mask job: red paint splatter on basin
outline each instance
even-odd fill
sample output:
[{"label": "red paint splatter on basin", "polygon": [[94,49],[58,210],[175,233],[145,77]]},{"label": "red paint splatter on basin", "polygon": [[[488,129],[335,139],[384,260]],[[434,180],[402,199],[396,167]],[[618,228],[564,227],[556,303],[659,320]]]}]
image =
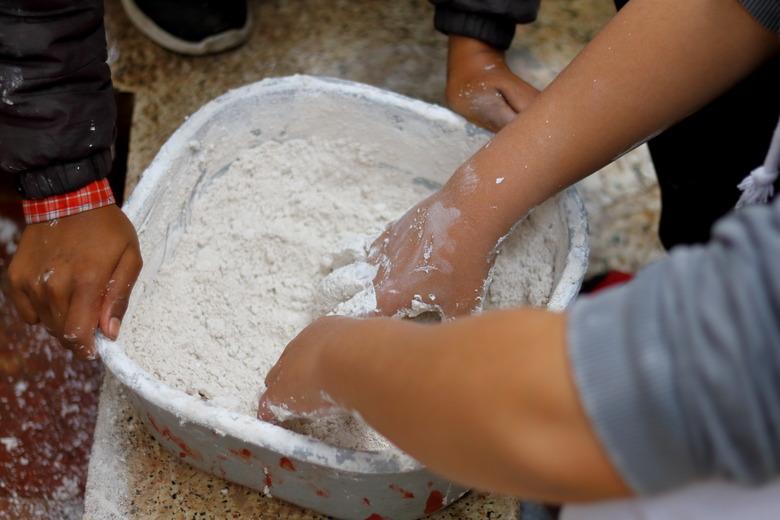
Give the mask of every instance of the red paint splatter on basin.
[{"label": "red paint splatter on basin", "polygon": [[279,466],[283,469],[287,470],[288,471],[296,471],[296,469],[293,463],[290,459],[286,457],[282,457],[279,462]]},{"label": "red paint splatter on basin", "polygon": [[416,496],[411,492],[406,490],[395,484],[390,484],[389,487],[392,490],[397,492],[405,499],[412,499]]},{"label": "red paint splatter on basin", "polygon": [[375,513],[366,518],[366,520],[383,520],[385,519],[381,516]]},{"label": "red paint splatter on basin", "polygon": [[245,448],[244,448],[240,450],[236,450],[230,449],[229,451],[235,455],[236,455],[241,458],[247,460],[251,458],[253,453],[249,450]]},{"label": "red paint splatter on basin", "polygon": [[426,514],[431,514],[439,510],[443,507],[444,503],[444,498],[441,492],[437,490],[433,490],[429,495],[426,502],[426,506],[424,512]]},{"label": "red paint splatter on basin", "polygon": [[365,497],[362,500],[365,505],[370,507],[371,503],[369,499]]},{"label": "red paint splatter on basin", "polygon": [[330,495],[326,490],[320,489],[316,489],[315,493],[316,493],[317,496],[325,498],[329,497]]},{"label": "red paint splatter on basin", "polygon": [[265,475],[264,482],[265,486],[269,488],[271,488],[273,486],[273,482],[272,477],[270,473],[266,473]]},{"label": "red paint splatter on basin", "polygon": [[162,437],[169,440],[175,444],[180,448],[179,457],[184,458],[188,456],[199,461],[201,458],[200,454],[192,449],[180,438],[171,432],[167,426],[162,428],[158,426],[151,415],[152,414],[147,413],[147,417],[151,425]]}]

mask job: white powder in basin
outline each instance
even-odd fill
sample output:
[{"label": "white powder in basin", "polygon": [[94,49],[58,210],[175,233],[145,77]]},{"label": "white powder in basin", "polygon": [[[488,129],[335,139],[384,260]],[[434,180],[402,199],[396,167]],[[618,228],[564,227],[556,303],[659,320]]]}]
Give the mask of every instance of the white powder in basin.
[{"label": "white powder in basin", "polygon": [[[136,306],[122,333],[128,353],[145,369],[169,385],[229,409],[255,416],[259,394],[264,390],[264,378],[290,340],[314,319],[331,311],[320,294],[319,285],[332,268],[339,245],[352,236],[376,233],[429,193],[433,185],[380,162],[370,146],[344,141],[311,139],[267,142],[241,151],[226,171],[212,180],[192,202],[189,225]],[[555,255],[555,205],[549,203],[536,209],[502,246],[485,308],[524,304],[545,305],[553,286]],[[288,426],[341,447],[376,450],[388,447],[386,440],[352,417],[309,422],[293,421]]]}]

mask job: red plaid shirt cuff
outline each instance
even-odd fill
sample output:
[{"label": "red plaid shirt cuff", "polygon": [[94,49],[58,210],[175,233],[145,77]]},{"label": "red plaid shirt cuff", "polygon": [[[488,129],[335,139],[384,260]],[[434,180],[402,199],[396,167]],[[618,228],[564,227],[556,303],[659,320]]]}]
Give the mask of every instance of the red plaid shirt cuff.
[{"label": "red plaid shirt cuff", "polygon": [[23,210],[26,222],[30,224],[45,222],[114,204],[115,200],[107,179],[102,179],[91,183],[78,190],[63,194],[41,199],[23,200]]}]

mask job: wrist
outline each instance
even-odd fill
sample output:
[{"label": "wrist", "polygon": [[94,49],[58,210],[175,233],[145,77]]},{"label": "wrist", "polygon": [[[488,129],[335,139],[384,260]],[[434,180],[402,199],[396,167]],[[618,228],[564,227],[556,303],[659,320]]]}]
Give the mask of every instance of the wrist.
[{"label": "wrist", "polygon": [[329,337],[317,343],[318,347],[316,351],[310,354],[313,358],[313,372],[312,377],[316,387],[321,388],[327,397],[343,408],[349,410],[353,409],[354,405],[348,384],[353,376],[360,373],[360,361],[350,354],[356,350],[354,344],[358,339],[366,341],[365,333],[359,329],[363,320],[341,317],[324,318],[339,325],[332,327]]},{"label": "wrist", "polygon": [[403,331],[413,324],[400,320],[385,318],[363,319],[352,319],[338,318],[344,319],[345,327],[334,330],[333,341],[322,342],[323,347],[316,353],[315,372],[314,377],[321,389],[337,404],[347,410],[360,410],[365,406],[366,385],[382,386],[381,377],[387,373],[388,367],[396,363],[399,349],[407,345],[409,338],[404,339]]},{"label": "wrist", "polygon": [[509,222],[504,206],[497,202],[497,197],[494,191],[496,186],[495,182],[491,183],[477,175],[468,162],[455,172],[440,192],[446,206],[457,208],[460,212],[458,227],[458,240],[470,244],[470,247],[480,249],[487,253],[492,252],[498,240],[509,232],[513,222]]},{"label": "wrist", "polygon": [[69,192],[44,198],[23,200],[23,213],[28,224],[42,223],[74,215],[107,206],[115,203],[114,195],[106,178],[90,183],[76,190]]},{"label": "wrist", "polygon": [[448,79],[458,77],[475,68],[483,70],[487,67],[503,65],[505,63],[504,58],[504,51],[490,45],[477,39],[461,36],[453,35],[449,37],[448,46]]}]

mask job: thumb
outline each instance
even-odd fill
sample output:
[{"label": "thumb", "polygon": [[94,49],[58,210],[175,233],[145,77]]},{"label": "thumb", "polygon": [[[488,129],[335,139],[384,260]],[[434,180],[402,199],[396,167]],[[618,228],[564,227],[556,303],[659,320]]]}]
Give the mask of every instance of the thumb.
[{"label": "thumb", "polygon": [[117,339],[121,325],[128,303],[130,295],[143,264],[140,254],[135,248],[128,247],[122,255],[108,283],[101,308],[99,326],[104,335],[113,340]]}]

